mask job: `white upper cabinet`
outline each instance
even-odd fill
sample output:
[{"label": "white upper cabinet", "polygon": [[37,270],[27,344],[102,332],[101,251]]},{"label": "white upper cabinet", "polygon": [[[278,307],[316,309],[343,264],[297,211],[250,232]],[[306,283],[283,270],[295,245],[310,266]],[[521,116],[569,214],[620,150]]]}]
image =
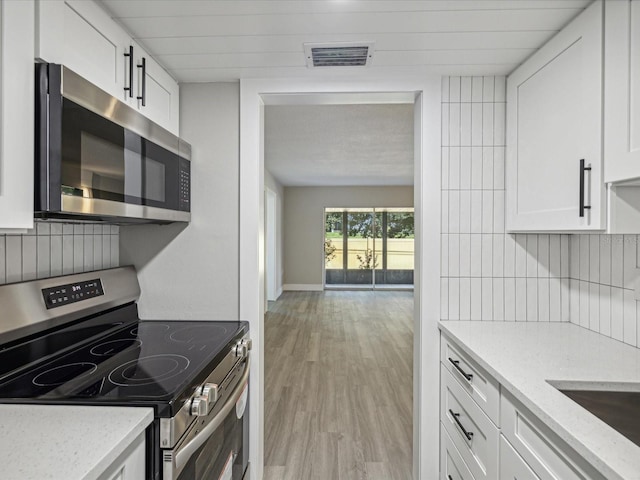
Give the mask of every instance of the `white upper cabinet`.
[{"label": "white upper cabinet", "polygon": [[640,0],[619,0],[605,2],[605,77],[604,146],[605,172],[604,181],[608,183],[640,178]]},{"label": "white upper cabinet", "polygon": [[34,132],[33,128],[34,96],[34,4],[33,0],[0,2],[0,197],[0,230],[19,231],[33,227]]},{"label": "white upper cabinet", "polygon": [[[179,87],[173,78],[165,71],[95,2],[84,0],[39,0],[37,4],[36,25],[37,30],[36,45],[36,57],[46,62],[63,64],[110,94],[140,111],[144,115],[178,136]],[[145,93],[143,102],[143,85]]]},{"label": "white upper cabinet", "polygon": [[[506,226],[509,231],[564,231],[601,230],[605,228],[605,191],[602,181],[602,68],[603,42],[603,4],[597,0],[507,78],[507,151]],[[585,168],[581,172],[581,159]],[[584,211],[579,207],[583,201]]]}]

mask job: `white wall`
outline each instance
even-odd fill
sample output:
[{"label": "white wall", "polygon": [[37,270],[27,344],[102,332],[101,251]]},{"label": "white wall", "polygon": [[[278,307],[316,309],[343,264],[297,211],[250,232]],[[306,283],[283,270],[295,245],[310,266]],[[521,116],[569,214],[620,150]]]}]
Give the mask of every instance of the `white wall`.
[{"label": "white wall", "polygon": [[283,223],[284,209],[283,205],[284,197],[284,187],[271,175],[269,171],[265,169],[265,187],[268,188],[276,194],[276,296],[280,295],[283,289],[284,275],[284,260],[283,237]]},{"label": "white wall", "polygon": [[285,289],[321,289],[323,285],[323,272],[324,252],[323,248],[324,230],[324,208],[329,207],[413,207],[413,187],[397,186],[395,187],[285,187],[284,192],[284,279]]},{"label": "white wall", "polygon": [[40,221],[35,221],[35,228],[22,235],[0,235],[0,284],[32,280],[115,267],[119,266],[119,226],[96,224],[68,224]]},{"label": "white wall", "polygon": [[443,77],[442,89],[442,211],[441,318],[452,320],[569,321],[569,235],[513,235],[505,233],[504,215],[505,165],[505,77]]},{"label": "white wall", "polygon": [[141,318],[172,319],[205,319],[220,320],[237,319],[239,314],[239,89],[238,83],[217,83],[213,84],[182,84],[180,90],[181,137],[192,145],[191,181],[192,220],[188,225],[181,224],[122,227],[120,237],[121,263],[133,263],[138,270],[142,293],[139,304]]}]

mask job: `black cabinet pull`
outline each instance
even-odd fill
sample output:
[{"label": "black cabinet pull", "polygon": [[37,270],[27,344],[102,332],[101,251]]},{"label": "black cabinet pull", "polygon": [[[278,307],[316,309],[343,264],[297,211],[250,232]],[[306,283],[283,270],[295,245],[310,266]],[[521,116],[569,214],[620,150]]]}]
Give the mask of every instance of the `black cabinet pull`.
[{"label": "black cabinet pull", "polygon": [[579,194],[579,216],[584,218],[584,209],[591,209],[591,205],[585,205],[585,171],[591,171],[593,167],[585,167],[585,160],[581,158],[580,163],[580,177],[579,184],[580,182],[579,189],[580,193]]},{"label": "black cabinet pull", "polygon": [[453,480],[453,479],[451,475],[448,475],[448,480]]},{"label": "black cabinet pull", "polygon": [[456,369],[467,381],[471,382],[471,381],[474,375],[466,373],[459,365],[459,361],[455,360],[450,357],[448,359]]},{"label": "black cabinet pull", "polygon": [[458,418],[460,415],[459,413],[455,413],[450,409],[449,408],[449,412],[455,422],[467,439],[467,440],[471,441],[473,437],[473,432],[469,431],[466,430]]},{"label": "black cabinet pull", "polygon": [[141,100],[142,107],[146,106],[146,58],[142,56],[141,62],[143,62],[136,67],[143,69],[142,70],[141,93],[141,95],[136,97],[139,100]]},{"label": "black cabinet pull", "polygon": [[125,92],[129,92],[129,97],[133,97],[133,47],[131,44],[127,53],[126,50],[123,56],[128,57],[129,69],[129,81],[128,86],[124,87]]}]

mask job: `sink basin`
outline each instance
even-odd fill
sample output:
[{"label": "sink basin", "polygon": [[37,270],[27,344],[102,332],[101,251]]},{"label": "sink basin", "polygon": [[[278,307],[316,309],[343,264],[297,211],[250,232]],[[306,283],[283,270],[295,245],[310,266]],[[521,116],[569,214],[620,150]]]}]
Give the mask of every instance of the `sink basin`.
[{"label": "sink basin", "polygon": [[577,403],[610,426],[635,444],[640,446],[640,391],[583,390],[565,389],[559,389],[559,391]]}]

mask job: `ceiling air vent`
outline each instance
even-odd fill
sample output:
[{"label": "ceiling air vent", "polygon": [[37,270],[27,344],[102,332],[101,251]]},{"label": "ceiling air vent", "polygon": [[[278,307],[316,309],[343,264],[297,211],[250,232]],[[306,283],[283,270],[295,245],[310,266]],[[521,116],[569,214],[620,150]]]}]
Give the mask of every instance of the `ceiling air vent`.
[{"label": "ceiling air vent", "polygon": [[373,48],[374,42],[352,42],[348,43],[333,43],[319,44],[305,43],[304,46],[307,66],[310,68],[329,67],[343,67],[368,66],[372,59],[374,51]]}]

